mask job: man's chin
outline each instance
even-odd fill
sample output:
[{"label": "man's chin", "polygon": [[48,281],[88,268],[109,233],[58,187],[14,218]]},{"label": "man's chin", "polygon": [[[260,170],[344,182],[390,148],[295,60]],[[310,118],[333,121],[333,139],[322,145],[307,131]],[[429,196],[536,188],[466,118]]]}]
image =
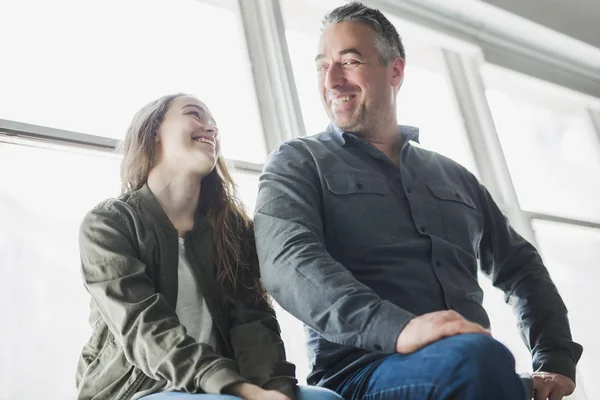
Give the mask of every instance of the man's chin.
[{"label": "man's chin", "polygon": [[336,121],[334,120],[333,122],[335,126],[339,128],[341,130],[347,132],[357,132],[359,129],[359,124],[355,121],[346,121],[348,120],[342,121]]}]

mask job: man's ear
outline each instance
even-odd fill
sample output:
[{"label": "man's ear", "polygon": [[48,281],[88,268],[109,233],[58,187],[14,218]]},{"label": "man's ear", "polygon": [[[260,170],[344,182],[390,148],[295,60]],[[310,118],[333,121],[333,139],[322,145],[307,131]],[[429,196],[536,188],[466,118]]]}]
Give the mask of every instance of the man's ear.
[{"label": "man's ear", "polygon": [[398,57],[391,61],[392,65],[392,87],[398,88],[402,85],[404,78],[404,69],[405,63],[404,59]]}]

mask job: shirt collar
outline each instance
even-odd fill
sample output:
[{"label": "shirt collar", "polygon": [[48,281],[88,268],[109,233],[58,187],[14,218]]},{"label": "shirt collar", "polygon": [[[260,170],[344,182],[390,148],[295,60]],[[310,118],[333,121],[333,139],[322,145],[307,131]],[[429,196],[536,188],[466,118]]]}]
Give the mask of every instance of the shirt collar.
[{"label": "shirt collar", "polygon": [[[359,136],[353,133],[344,131],[330,123],[327,129],[333,139],[341,145],[345,145],[348,137],[355,138],[359,138]],[[407,141],[413,141],[419,143],[419,128],[411,126],[405,125],[398,125],[399,134]]]}]

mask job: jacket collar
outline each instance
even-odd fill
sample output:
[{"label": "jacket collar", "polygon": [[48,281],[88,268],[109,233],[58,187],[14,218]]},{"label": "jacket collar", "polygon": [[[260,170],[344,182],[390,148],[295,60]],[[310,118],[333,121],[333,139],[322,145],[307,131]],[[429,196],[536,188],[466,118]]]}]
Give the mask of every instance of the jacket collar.
[{"label": "jacket collar", "polygon": [[[154,220],[160,224],[160,225],[176,231],[176,229],[149,187],[146,182],[141,188],[135,192],[143,204],[151,213]],[[205,222],[205,214],[198,209],[195,215],[195,221],[193,231],[198,231],[202,229]]]}]

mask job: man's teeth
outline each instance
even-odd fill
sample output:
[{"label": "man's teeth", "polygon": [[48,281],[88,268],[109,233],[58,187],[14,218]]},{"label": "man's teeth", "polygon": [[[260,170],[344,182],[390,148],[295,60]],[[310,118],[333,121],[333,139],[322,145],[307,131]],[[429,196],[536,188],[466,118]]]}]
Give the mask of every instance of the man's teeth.
[{"label": "man's teeth", "polygon": [[350,101],[354,96],[344,96],[346,97],[341,97],[337,98],[334,100],[334,104],[336,104],[336,105]]}]

